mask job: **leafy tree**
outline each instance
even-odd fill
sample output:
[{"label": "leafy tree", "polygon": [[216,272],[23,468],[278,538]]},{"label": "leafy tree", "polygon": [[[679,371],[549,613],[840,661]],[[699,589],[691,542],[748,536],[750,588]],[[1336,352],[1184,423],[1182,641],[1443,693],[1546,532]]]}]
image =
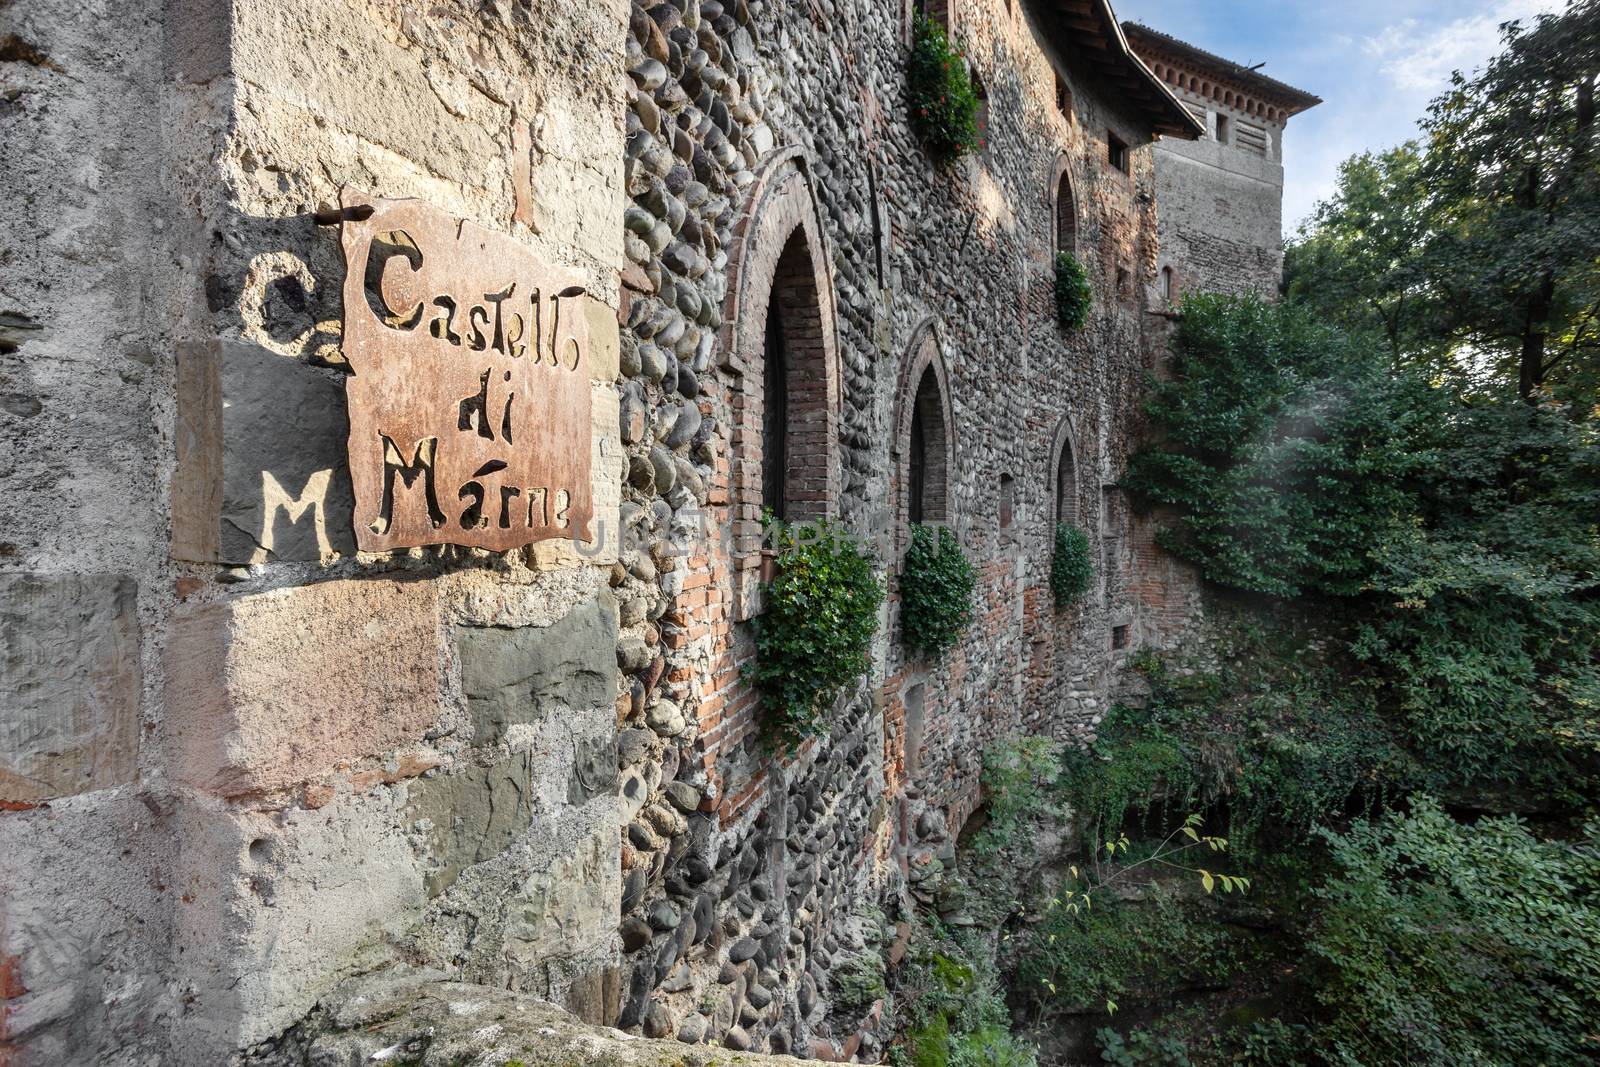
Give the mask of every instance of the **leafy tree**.
[{"label": "leafy tree", "polygon": [[1408,381],[1392,379],[1384,362],[1298,308],[1272,306],[1254,299],[1199,295],[1186,300],[1170,363],[1173,377],[1153,386],[1145,407],[1162,435],[1159,445],[1134,455],[1126,484],[1144,498],[1181,509],[1177,522],[1159,535],[1165,547],[1200,564],[1209,580],[1241,589],[1285,597],[1316,593],[1353,594],[1370,580],[1373,541],[1404,515],[1403,483],[1414,463],[1407,427],[1428,421],[1431,396]]},{"label": "leafy tree", "polygon": [[1446,366],[1471,373],[1480,389],[1513,388],[1527,402],[1549,388],[1578,418],[1590,415],[1600,392],[1600,173],[1594,117],[1595,81],[1600,75],[1600,0],[1573,0],[1566,13],[1503,26],[1505,49],[1475,76],[1455,75],[1451,89],[1433,102],[1419,141],[1351,159],[1342,166],[1338,189],[1288,247],[1285,289],[1290,298],[1349,331],[1375,330],[1387,340],[1395,364]]},{"label": "leafy tree", "polygon": [[1353,332],[1375,331],[1386,340],[1397,365],[1435,343],[1439,325],[1437,300],[1428,284],[1420,253],[1430,234],[1430,213],[1424,192],[1422,151],[1414,141],[1389,150],[1353,156],[1340,165],[1337,191],[1331,199],[1321,202],[1286,250],[1285,290],[1292,303],[1314,310],[1319,318]]},{"label": "leafy tree", "polygon": [[1592,401],[1596,378],[1592,361],[1600,346],[1600,164],[1595,145],[1595,84],[1600,75],[1600,0],[1574,0],[1562,16],[1542,15],[1526,25],[1514,21],[1503,26],[1504,50],[1473,78],[1456,73],[1451,90],[1433,103],[1423,129],[1429,143],[1422,171],[1437,229],[1426,251],[1426,266],[1434,284],[1448,304],[1460,337],[1514,373],[1519,396],[1528,401],[1558,373],[1565,387],[1583,389]]}]

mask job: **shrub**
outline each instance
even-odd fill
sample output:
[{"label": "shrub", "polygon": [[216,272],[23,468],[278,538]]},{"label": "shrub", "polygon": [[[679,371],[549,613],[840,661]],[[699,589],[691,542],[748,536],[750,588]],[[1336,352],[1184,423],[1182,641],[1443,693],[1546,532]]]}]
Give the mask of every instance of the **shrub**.
[{"label": "shrub", "polygon": [[1326,1062],[1354,1067],[1398,1067],[1411,1064],[1570,1064],[1593,1062],[1600,1052],[1594,1021],[1600,1017],[1600,856],[1592,823],[1578,842],[1539,841],[1513,816],[1460,825],[1430,799],[1417,798],[1409,815],[1359,822],[1346,834],[1326,833],[1339,871],[1319,893],[1323,903],[1309,947],[1321,966],[1315,994],[1324,1016],[1313,1030]]},{"label": "shrub", "polygon": [[935,920],[927,927],[916,925],[909,954],[899,973],[894,1005],[903,1027],[904,1045],[891,1051],[891,1062],[909,1063],[913,1067],[1037,1067],[1037,1056],[1033,1046],[1013,1034],[1002,984],[983,935],[973,930],[946,929]]},{"label": "shrub", "polygon": [[1054,292],[1058,320],[1063,327],[1069,330],[1078,329],[1086,322],[1092,301],[1092,291],[1089,283],[1086,269],[1073,253],[1064,250],[1057,253],[1055,263],[1055,281]]},{"label": "shrub", "polygon": [[914,42],[908,70],[908,96],[912,127],[936,162],[949,163],[977,147],[979,132],[977,127],[978,97],[967,70],[963,54],[951,42],[940,23],[918,14],[914,28]]},{"label": "shrub", "polygon": [[821,732],[827,727],[827,712],[844,688],[868,671],[870,645],[884,591],[871,559],[854,540],[827,522],[790,527],[778,524],[777,576],[767,586],[767,611],[755,622],[757,658],[746,677],[760,690],[772,739],[793,744]]},{"label": "shrub", "polygon": [[1055,530],[1051,577],[1051,587],[1056,608],[1063,608],[1084,594],[1088,589],[1093,576],[1093,567],[1088,536],[1080,529],[1067,523],[1058,523]]},{"label": "shrub", "polygon": [[916,524],[911,527],[911,540],[900,581],[902,627],[906,646],[935,658],[953,645],[972,618],[971,600],[976,581],[976,572],[965,556],[953,532],[947,527],[934,527]]}]

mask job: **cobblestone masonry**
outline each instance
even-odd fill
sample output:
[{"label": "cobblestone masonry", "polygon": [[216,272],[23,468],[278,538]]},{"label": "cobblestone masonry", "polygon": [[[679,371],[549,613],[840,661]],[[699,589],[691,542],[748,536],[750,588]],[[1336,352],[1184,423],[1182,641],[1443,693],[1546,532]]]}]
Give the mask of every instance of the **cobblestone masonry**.
[{"label": "cobblestone masonry", "polygon": [[[0,430],[8,455],[0,560],[6,702],[0,724],[0,1067],[79,1062],[195,1065],[302,1062],[316,1033],[347,1053],[369,1038],[318,1029],[372,1009],[363,974],[417,972],[418,1008],[381,1007],[396,1042],[455,1009],[451,982],[496,988],[495,1005],[547,1000],[591,1023],[744,1052],[872,1062],[884,1051],[881,1006],[846,1005],[832,987],[843,958],[881,949],[877,908],[892,916],[937,866],[978,804],[982,747],[1024,732],[1086,738],[1119,688],[1127,654],[1181,640],[1196,624],[1195,578],[1159,552],[1116,482],[1138,433],[1138,392],[1170,327],[1157,308],[1159,199],[1151,131],[1189,121],[1130,52],[1103,0],[962,0],[941,10],[987,92],[985,148],[946,170],[933,167],[908,130],[903,97],[911,8],[894,0],[427,0],[135,0],[114,6],[28,0],[4,7],[1,199],[13,240],[0,262]],[[417,199],[515,240],[583,281],[593,430],[590,448],[596,538],[497,553],[446,547],[358,554],[351,528],[338,210],[343,189]],[[757,699],[741,680],[760,610],[763,453],[777,447],[768,385],[769,335],[782,337],[787,514],[832,517],[877,546],[889,590],[869,675],[838,703],[830,733],[779,759],[762,747]],[[957,529],[980,576],[973,626],[939,663],[907,658],[898,637],[896,573],[905,542],[913,410],[928,429],[924,511]],[[1079,605],[1056,612],[1047,585],[1057,516],[1091,532],[1099,584]],[[1062,233],[1087,265],[1096,298],[1087,326],[1068,335],[1055,324],[1051,263]]]}]

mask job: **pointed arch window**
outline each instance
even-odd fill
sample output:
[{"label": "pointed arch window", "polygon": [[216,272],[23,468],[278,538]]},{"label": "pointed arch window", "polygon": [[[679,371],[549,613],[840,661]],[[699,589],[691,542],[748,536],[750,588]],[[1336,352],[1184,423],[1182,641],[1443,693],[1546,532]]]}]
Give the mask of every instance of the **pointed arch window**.
[{"label": "pointed arch window", "polygon": [[841,386],[834,303],[828,272],[824,234],[804,158],[792,148],[777,154],[763,166],[735,225],[729,268],[729,294],[723,310],[722,365],[736,385],[730,398],[733,449],[728,498],[733,539],[733,617],[740,622],[761,612],[760,577],[764,509],[791,523],[832,516],[840,477],[836,440]]},{"label": "pointed arch window", "polygon": [[946,392],[946,376],[931,320],[918,329],[907,364],[902,373],[896,419],[896,451],[898,455],[898,514],[901,527],[911,523],[943,523],[949,521],[954,444],[951,415]]},{"label": "pointed arch window", "polygon": [[1055,198],[1055,250],[1076,253],[1078,229],[1078,221],[1075,198],[1069,175],[1064,168],[1058,180]]},{"label": "pointed arch window", "polygon": [[1062,434],[1062,443],[1058,450],[1054,489],[1055,509],[1055,521],[1059,524],[1076,525],[1079,520],[1077,465],[1070,432]]}]

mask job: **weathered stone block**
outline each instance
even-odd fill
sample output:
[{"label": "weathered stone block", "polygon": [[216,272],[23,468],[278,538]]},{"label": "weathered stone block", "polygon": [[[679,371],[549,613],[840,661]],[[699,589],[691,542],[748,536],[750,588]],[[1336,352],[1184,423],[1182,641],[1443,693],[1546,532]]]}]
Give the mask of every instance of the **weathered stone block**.
[{"label": "weathered stone block", "polygon": [[346,457],[347,419],[342,384],[309,365],[243,343],[219,342],[178,346],[177,466],[173,484],[173,556],[182,559],[240,564],[280,560],[313,561],[354,551],[353,502]]},{"label": "weathered stone block", "polygon": [[169,706],[167,721],[175,773],[181,781],[229,797],[280,788],[323,774],[340,761],[378,755],[419,739],[440,715],[442,629],[434,586],[424,581],[340,580],[201,605],[176,616],[166,656]]},{"label": "weathered stone block", "polygon": [[345,796],[318,810],[249,811],[198,796],[179,805],[175,813],[182,850],[172,871],[168,894],[178,905],[174,980],[189,991],[182,1034],[166,1062],[187,1067],[227,1063],[231,1051],[270,1038],[295,1022],[345,976],[368,971],[396,955],[393,947],[418,920],[425,901],[419,860],[398,827],[402,817],[390,790],[363,796]]},{"label": "weathered stone block", "polygon": [[604,588],[597,597],[575,608],[549,627],[459,627],[456,632],[457,647],[476,745],[501,742],[510,726],[538,722],[555,706],[575,709],[612,704],[616,690],[617,608],[612,594]]},{"label": "weathered stone block", "polygon": [[138,774],[140,667],[135,582],[125,577],[93,575],[11,575],[0,575],[0,688],[6,695],[0,706],[0,806],[35,802],[107,788],[132,781]]},{"label": "weathered stone block", "polygon": [[602,823],[567,852],[554,857],[544,869],[533,871],[517,889],[506,932],[506,950],[512,965],[527,968],[604,943],[615,933],[621,890],[621,875],[615,826]]},{"label": "weathered stone block", "polygon": [[480,767],[418,781],[411,787],[406,814],[414,825],[422,822],[433,866],[426,875],[426,888],[430,899],[452,886],[465,867],[493,858],[507,848],[532,821],[532,754],[521,753],[490,767]]},{"label": "weathered stone block", "polygon": [[602,301],[589,297],[584,301],[589,343],[588,357],[590,378],[599,382],[612,382],[618,377],[620,366],[620,342],[619,325],[616,312]]}]

